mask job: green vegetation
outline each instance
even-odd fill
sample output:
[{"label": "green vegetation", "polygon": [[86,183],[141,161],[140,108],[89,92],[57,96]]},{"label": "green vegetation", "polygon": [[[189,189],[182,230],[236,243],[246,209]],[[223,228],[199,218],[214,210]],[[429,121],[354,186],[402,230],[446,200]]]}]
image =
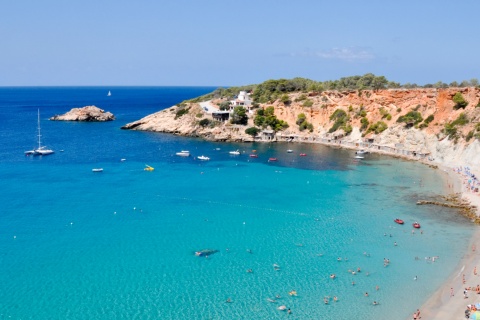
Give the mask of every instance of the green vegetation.
[{"label": "green vegetation", "polygon": [[224,101],[219,104],[218,105],[219,109],[223,111],[229,109],[231,105],[231,102],[229,101]]},{"label": "green vegetation", "polygon": [[426,127],[428,127],[428,126],[434,119],[434,115],[432,114],[433,115],[429,115],[419,126],[420,129],[422,129]]},{"label": "green vegetation", "polygon": [[309,99],[306,99],[303,104],[303,107],[312,107],[313,105],[313,101]]},{"label": "green vegetation", "polygon": [[347,114],[344,110],[340,109],[336,109],[329,119],[334,122],[333,126],[330,128],[328,132],[331,133],[337,131],[338,129],[342,129],[346,132],[348,130],[345,130],[347,125],[348,125],[349,118]]},{"label": "green vegetation", "polygon": [[392,117],[388,111],[383,107],[381,107],[379,111],[382,116],[382,119],[386,119],[385,118],[388,120],[391,120]]},{"label": "green vegetation", "polygon": [[212,126],[214,125],[214,121],[213,121],[209,119],[205,118],[206,119],[203,119],[199,121],[199,125],[203,127]]},{"label": "green vegetation", "polygon": [[313,126],[311,123],[307,122],[306,117],[304,113],[300,113],[297,118],[296,123],[299,127],[299,130],[302,131],[306,129],[307,129],[311,132],[313,132]]},{"label": "green vegetation", "polygon": [[297,102],[305,101],[307,98],[308,97],[304,94],[301,94],[301,95],[297,97],[294,101]]},{"label": "green vegetation", "polygon": [[198,118],[203,118],[204,114],[202,113],[197,113],[196,116]]},{"label": "green vegetation", "polygon": [[231,115],[230,121],[233,125],[234,124],[246,125],[248,121],[248,117],[246,111],[247,111],[244,107],[240,106],[239,107],[235,107]]},{"label": "green vegetation", "polygon": [[382,121],[379,121],[371,125],[368,129],[365,134],[367,134],[371,132],[376,132],[374,133],[378,134],[386,130],[388,127],[386,123]]},{"label": "green vegetation", "polygon": [[174,118],[175,120],[179,118],[188,113],[190,108],[188,107],[189,108],[181,107],[183,108],[179,108],[176,112],[175,118]]},{"label": "green vegetation", "polygon": [[269,127],[275,131],[280,131],[285,129],[289,127],[288,123],[282,120],[279,120],[274,114],[274,106],[270,106],[264,109],[258,109],[255,116],[254,120],[254,124],[259,127],[265,128]]},{"label": "green vegetation", "polygon": [[360,131],[362,131],[366,130],[369,124],[369,120],[365,117],[362,117],[360,121],[361,123]]},{"label": "green vegetation", "polygon": [[423,121],[423,118],[420,112],[416,111],[411,111],[406,114],[407,115],[401,116],[397,119],[398,124],[399,123],[405,123],[406,127],[410,127],[418,125],[419,123]]},{"label": "green vegetation", "polygon": [[465,113],[461,113],[455,120],[449,123],[445,124],[443,132],[450,138],[448,139],[453,139],[456,141],[458,138],[458,132],[457,128],[458,126],[462,126],[468,123],[469,121]]},{"label": "green vegetation", "polygon": [[290,105],[291,103],[291,101],[288,95],[287,94],[283,94],[280,99],[281,102],[285,105]]},{"label": "green vegetation", "polygon": [[256,137],[260,131],[260,129],[255,127],[250,127],[245,130],[245,133],[253,137]]},{"label": "green vegetation", "polygon": [[454,109],[457,110],[461,108],[464,109],[468,104],[467,100],[466,102],[463,96],[460,92],[457,92],[453,97],[453,102],[455,102]]}]

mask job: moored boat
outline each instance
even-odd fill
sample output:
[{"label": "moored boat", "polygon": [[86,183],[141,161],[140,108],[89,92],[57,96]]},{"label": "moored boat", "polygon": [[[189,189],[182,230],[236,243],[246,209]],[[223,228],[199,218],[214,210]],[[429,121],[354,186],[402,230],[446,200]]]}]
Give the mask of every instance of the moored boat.
[{"label": "moored boat", "polygon": [[197,157],[197,159],[202,161],[206,161],[210,160],[210,158],[206,156],[200,155],[202,156]]},{"label": "moored boat", "polygon": [[395,223],[400,224],[404,224],[404,221],[402,219],[396,218],[394,221]]},{"label": "moored boat", "polygon": [[190,156],[190,152],[185,150],[183,150],[181,151],[176,153],[177,156],[186,157]]},{"label": "moored boat", "polygon": [[148,165],[144,165],[147,166],[143,169],[146,171],[154,171],[154,168]]},{"label": "moored boat", "polygon": [[250,157],[253,158],[258,158],[258,155],[256,154],[250,154]]},{"label": "moored boat", "polygon": [[412,225],[413,227],[418,229],[422,227],[421,226],[418,222],[415,221]]},{"label": "moored boat", "polygon": [[94,168],[93,167],[92,172],[103,172],[103,168]]},{"label": "moored boat", "polygon": [[300,156],[304,157],[308,155],[305,153],[300,153]]},{"label": "moored boat", "polygon": [[240,155],[240,151],[238,149],[234,151],[230,151],[229,154],[232,155]]},{"label": "moored boat", "polygon": [[269,162],[273,162],[278,161],[278,159],[274,157],[270,157],[268,160]]}]

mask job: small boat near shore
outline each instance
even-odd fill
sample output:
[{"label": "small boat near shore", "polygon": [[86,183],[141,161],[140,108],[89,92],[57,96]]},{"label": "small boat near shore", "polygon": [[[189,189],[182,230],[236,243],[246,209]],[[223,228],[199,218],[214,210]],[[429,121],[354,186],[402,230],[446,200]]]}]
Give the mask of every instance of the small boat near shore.
[{"label": "small boat near shore", "polygon": [[146,166],[144,169],[144,171],[154,171],[154,168],[148,165],[144,165]]},{"label": "small boat near shore", "polygon": [[302,157],[304,157],[308,155],[305,153],[302,153],[298,154]]},{"label": "small boat near shore", "polygon": [[370,151],[366,151],[363,149],[359,150],[358,150],[354,153],[357,154],[362,155],[370,153],[368,152]]},{"label": "small boat near shore", "polygon": [[393,221],[398,224],[402,224],[403,226],[404,222],[402,219],[397,218]]},{"label": "small boat near shore", "polygon": [[365,157],[361,156],[358,155],[353,158],[361,160],[359,159],[365,159],[363,158]]},{"label": "small boat near shore", "polygon": [[288,153],[293,153],[293,150],[292,149],[288,149],[287,152]]},{"label": "small boat near shore", "polygon": [[413,227],[418,229],[422,227],[421,226],[418,222],[415,221],[412,225]]},{"label": "small boat near shore", "polygon": [[274,162],[278,161],[278,159],[274,157],[270,157],[268,160],[268,162]]},{"label": "small boat near shore", "polygon": [[190,152],[185,150],[183,150],[181,151],[176,153],[177,156],[185,157],[189,157],[190,156]]},{"label": "small boat near shore", "polygon": [[230,151],[229,154],[232,155],[240,155],[240,151],[238,149],[234,151]]},{"label": "small boat near shore", "polygon": [[250,157],[253,158],[258,158],[258,155],[256,154],[250,154]]},{"label": "small boat near shore", "polygon": [[103,168],[94,168],[93,167],[92,172],[103,172]]}]

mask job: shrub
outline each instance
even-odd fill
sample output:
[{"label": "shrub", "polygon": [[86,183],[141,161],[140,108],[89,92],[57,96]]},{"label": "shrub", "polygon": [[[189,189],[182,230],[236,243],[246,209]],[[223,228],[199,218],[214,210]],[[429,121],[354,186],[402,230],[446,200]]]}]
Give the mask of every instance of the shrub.
[{"label": "shrub", "polygon": [[463,96],[460,92],[457,92],[453,97],[453,102],[455,102],[454,109],[457,110],[461,108],[464,109],[468,104],[468,102],[466,102]]},{"label": "shrub", "polygon": [[245,133],[252,136],[253,137],[257,136],[257,135],[260,131],[261,130],[255,127],[250,127],[245,130]]},{"label": "shrub", "polygon": [[366,117],[362,117],[360,121],[361,123],[360,131],[363,131],[368,127],[369,123],[368,119]]},{"label": "shrub", "polygon": [[206,118],[201,120],[200,119],[199,124],[200,126],[205,127],[210,125],[214,122]]},{"label": "shrub", "polygon": [[291,103],[291,101],[288,95],[286,94],[285,94],[281,96],[280,101],[285,105],[290,105]]},{"label": "shrub", "polygon": [[378,121],[377,123],[371,125],[368,129],[366,133],[367,134],[372,131],[378,134],[386,130],[388,127],[386,123],[382,121]]},{"label": "shrub", "polygon": [[203,118],[204,114],[202,113],[197,113],[196,116],[198,118]]},{"label": "shrub", "polygon": [[465,138],[467,142],[471,140],[470,139],[474,136],[474,132],[472,129],[471,132],[470,130]]},{"label": "shrub", "polygon": [[304,94],[302,94],[293,101],[298,102],[303,101],[307,99],[307,96]]},{"label": "shrub", "polygon": [[346,125],[349,120],[348,116],[344,110],[338,109],[330,116],[329,120],[334,121],[334,125],[330,128],[328,132],[331,133],[336,131],[339,129],[344,129],[345,131],[345,127]]},{"label": "shrub", "polygon": [[174,117],[175,120],[179,118],[188,113],[188,112],[190,108],[181,108],[176,111],[175,119]]},{"label": "shrub", "polygon": [[420,112],[416,111],[411,111],[406,114],[407,115],[401,116],[397,119],[398,124],[402,122],[405,123],[407,127],[410,127],[418,124],[423,121],[423,118]]},{"label": "shrub", "polygon": [[304,101],[303,106],[304,107],[312,107],[313,105],[313,101],[309,99],[308,99]]},{"label": "shrub", "polygon": [[246,113],[246,109],[244,107],[238,106],[240,107],[235,107],[231,115],[230,123],[235,124],[246,125],[248,121],[248,117]]},{"label": "shrub", "polygon": [[462,112],[452,123],[452,125],[457,126],[462,126],[468,123],[469,121],[465,113]]}]

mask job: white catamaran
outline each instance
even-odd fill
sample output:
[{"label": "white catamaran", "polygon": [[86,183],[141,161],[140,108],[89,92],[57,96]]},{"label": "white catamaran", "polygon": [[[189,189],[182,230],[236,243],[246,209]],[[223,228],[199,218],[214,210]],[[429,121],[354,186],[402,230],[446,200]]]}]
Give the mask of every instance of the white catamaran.
[{"label": "white catamaran", "polygon": [[33,156],[40,155],[47,155],[52,154],[55,152],[53,150],[49,149],[48,149],[44,146],[41,145],[41,137],[40,118],[40,114],[38,109],[38,148],[34,148],[33,150],[25,151],[25,154],[28,155],[35,155]]}]

